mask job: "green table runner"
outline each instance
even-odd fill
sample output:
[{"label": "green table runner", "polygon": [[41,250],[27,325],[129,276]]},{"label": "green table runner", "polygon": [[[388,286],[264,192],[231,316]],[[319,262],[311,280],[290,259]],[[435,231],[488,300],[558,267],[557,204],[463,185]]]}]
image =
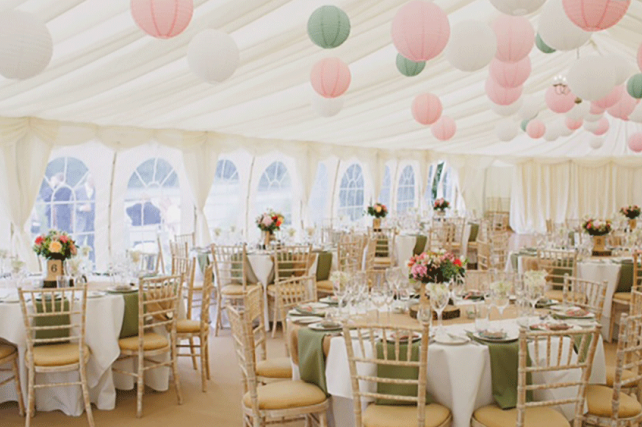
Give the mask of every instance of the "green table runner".
[{"label": "green table runner", "polygon": [[[55,299],[46,298],[43,300],[35,300],[34,307],[36,313],[49,313],[69,310],[69,300]],[[44,317],[34,317],[34,326],[39,327],[46,327],[64,325],[70,325],[71,322],[69,314],[61,314]],[[35,339],[52,339],[69,337],[69,329],[58,329],[56,330],[36,330],[35,335]],[[60,342],[56,342],[52,344],[60,344]]]},{"label": "green table runner", "polygon": [[[377,377],[382,378],[407,379],[417,379],[419,374],[419,369],[414,367],[395,366],[379,364],[377,366]],[[418,396],[417,385],[402,384],[377,383],[377,393],[401,396]],[[384,350],[383,343],[377,342],[376,347],[377,355],[377,359],[385,360],[395,360],[395,343],[386,343],[387,349],[388,359],[384,358]],[[379,398],[374,401],[379,405],[417,405],[413,402]],[[412,344],[411,357],[411,361],[418,361],[420,356],[421,342],[416,342]],[[400,344],[399,349],[399,361],[407,361],[407,344]],[[426,405],[435,402],[432,397],[426,390]]]},{"label": "green table runner", "polygon": [[124,300],[124,307],[123,320],[119,337],[119,339],[125,338],[138,335],[138,298],[139,300],[138,292],[131,292],[125,293],[108,291],[108,293],[122,296]]},{"label": "green table runner", "polygon": [[298,352],[300,376],[302,380],[317,385],[327,395],[327,387],[325,373],[325,356],[323,350],[323,341],[328,332],[315,331],[308,328],[301,328],[298,332]]},{"label": "green table runner", "polygon": [[425,247],[427,243],[427,236],[423,235],[416,235],[416,243],[413,249],[413,255],[418,255],[424,252]]},{"label": "green table runner", "polygon": [[468,240],[468,242],[473,242],[477,240],[477,238],[479,230],[479,224],[477,223],[470,223],[470,232]]},{"label": "green table runner", "polygon": [[630,292],[633,284],[633,260],[632,259],[628,260],[624,260],[620,261],[621,267],[620,272],[620,276],[616,292]]}]

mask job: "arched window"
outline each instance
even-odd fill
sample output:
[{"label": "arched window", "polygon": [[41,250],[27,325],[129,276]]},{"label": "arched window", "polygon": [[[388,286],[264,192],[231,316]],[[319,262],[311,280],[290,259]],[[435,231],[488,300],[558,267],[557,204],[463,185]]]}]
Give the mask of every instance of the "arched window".
[{"label": "arched window", "polygon": [[339,217],[346,216],[352,221],[360,219],[364,214],[364,180],[361,166],[357,164],[352,164],[346,171],[343,176],[340,184],[339,199],[339,206],[338,213]]},{"label": "arched window", "polygon": [[323,163],[318,163],[315,181],[310,194],[310,198],[308,206],[312,223],[318,226],[322,225],[325,218],[327,202],[329,198],[328,177],[327,166]]},{"label": "arched window", "polygon": [[88,246],[92,248],[91,256],[94,260],[95,210],[95,193],[94,180],[87,167],[81,160],[71,157],[59,157],[48,163],[32,215],[31,232],[35,235],[48,232],[49,229],[56,229],[71,234],[78,246]]},{"label": "arched window", "polygon": [[263,173],[259,181],[257,195],[255,204],[256,216],[270,209],[283,214],[285,218],[285,224],[291,224],[292,196],[290,175],[285,164],[279,161],[275,161],[268,166]]},{"label": "arched window", "polygon": [[415,195],[415,175],[412,166],[408,165],[403,170],[399,180],[397,195],[397,209],[398,213],[403,213],[414,207]]},{"label": "arched window", "polygon": [[382,184],[381,190],[378,201],[388,207],[390,207],[391,190],[392,184],[390,169],[388,166],[385,166],[384,174]]},{"label": "arched window", "polygon": [[181,197],[178,177],[171,165],[164,159],[156,157],[147,160],[140,164],[132,174],[129,180],[125,197],[125,218],[128,223],[126,230],[129,241],[129,246],[140,250],[152,252],[156,250],[156,240],[158,233],[173,235],[179,234],[181,219]]},{"label": "arched window", "polygon": [[436,164],[430,166],[430,170],[428,184],[426,188],[425,198],[431,206],[435,199],[443,197],[450,202],[453,207],[455,204],[459,195],[456,181],[453,177],[453,169],[442,161]]},{"label": "arched window", "polygon": [[236,225],[241,207],[242,198],[238,170],[232,161],[225,159],[218,161],[214,181],[209,193],[205,208],[205,214],[208,224],[211,229],[229,227],[232,225]]}]

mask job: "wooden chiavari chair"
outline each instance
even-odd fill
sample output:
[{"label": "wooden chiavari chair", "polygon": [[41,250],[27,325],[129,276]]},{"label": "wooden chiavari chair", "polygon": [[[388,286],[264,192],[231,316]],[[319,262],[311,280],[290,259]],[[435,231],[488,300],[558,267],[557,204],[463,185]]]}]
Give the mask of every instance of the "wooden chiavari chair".
[{"label": "wooden chiavari chair", "polygon": [[594,314],[596,322],[601,321],[608,284],[608,281],[598,282],[565,276],[564,282],[562,303],[580,307]]},{"label": "wooden chiavari chair", "polygon": [[[277,296],[280,315],[284,320],[288,312],[305,303],[313,302],[317,301],[317,295],[316,282],[313,275],[293,277],[282,282]],[[284,321],[284,336],[286,339],[286,347],[288,342],[288,337],[287,322]]]},{"label": "wooden chiavari chair", "polygon": [[374,240],[376,243],[374,262],[374,269],[385,269],[395,265],[395,253],[396,247],[395,243],[397,230],[393,228],[383,228],[376,230],[369,227],[368,234],[368,238],[370,242]]},{"label": "wooden chiavari chair", "polygon": [[547,270],[547,283],[549,288],[545,294],[546,298],[553,299],[560,301],[564,300],[564,290],[563,292],[564,277],[568,275],[572,279],[577,277],[577,250],[571,250],[538,249],[537,253],[538,265],[539,269]]},{"label": "wooden chiavari chair", "polygon": [[[19,413],[22,417],[25,412],[24,407],[24,403],[21,388],[18,361],[18,349],[14,346],[6,342],[0,340],[0,372],[9,372],[9,376],[0,382],[0,387],[12,381],[14,381],[17,397],[18,399]],[[9,364],[11,365],[9,369],[1,367]]]},{"label": "wooden chiavari chair", "polygon": [[189,248],[187,242],[175,242],[169,241],[170,254],[173,259],[175,257],[188,258],[189,254]]},{"label": "wooden chiavari chair", "polygon": [[637,250],[632,253],[633,261],[633,278],[631,291],[623,292],[615,292],[612,299],[611,314],[608,337],[608,341],[611,342],[614,332],[615,325],[617,325],[622,314],[631,312],[630,311],[634,290],[638,291],[642,290],[642,251]]},{"label": "wooden chiavari chair", "polygon": [[361,270],[363,265],[364,251],[367,244],[367,236],[356,234],[346,234],[340,239],[337,249],[337,254],[338,258],[337,267],[339,271],[348,272],[353,272]]}]

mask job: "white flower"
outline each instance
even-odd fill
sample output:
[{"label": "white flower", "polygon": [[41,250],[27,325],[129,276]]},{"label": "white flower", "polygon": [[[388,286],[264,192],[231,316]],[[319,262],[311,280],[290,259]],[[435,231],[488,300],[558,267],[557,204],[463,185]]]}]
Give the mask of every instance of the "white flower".
[{"label": "white flower", "polygon": [[490,288],[493,291],[497,293],[505,295],[509,293],[513,285],[509,282],[503,281],[499,281],[491,283]]},{"label": "white flower", "polygon": [[344,286],[348,284],[350,278],[348,273],[340,271],[334,271],[330,276],[330,280],[334,283],[338,283],[339,285]]}]

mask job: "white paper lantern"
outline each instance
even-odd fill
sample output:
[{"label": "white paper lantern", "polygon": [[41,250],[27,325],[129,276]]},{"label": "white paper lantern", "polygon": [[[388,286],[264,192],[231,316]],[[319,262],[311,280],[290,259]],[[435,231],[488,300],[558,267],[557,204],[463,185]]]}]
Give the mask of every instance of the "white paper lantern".
[{"label": "white paper lantern", "polygon": [[195,36],[189,44],[187,52],[187,57],[189,66],[193,73],[205,81],[211,83],[222,82],[231,77],[239,65],[240,59],[240,55],[238,47],[232,37],[222,31],[214,29],[206,29]]},{"label": "white paper lantern", "polygon": [[584,102],[575,105],[570,111],[565,114],[565,116],[575,121],[585,120],[583,119],[590,114],[590,103],[586,102]]},{"label": "white paper lantern", "polygon": [[491,28],[486,23],[475,21],[464,21],[452,27],[449,41],[445,53],[446,58],[452,66],[460,70],[469,72],[478,70],[488,65],[495,55],[497,47],[497,42],[495,34]]},{"label": "white paper lantern", "polygon": [[12,79],[28,79],[42,72],[48,65],[51,59],[53,51],[53,43],[51,35],[46,25],[31,14],[20,11],[12,10],[0,14],[0,75]]},{"label": "white paper lantern", "polygon": [[510,15],[519,16],[528,14],[536,11],[544,4],[545,0],[490,0],[491,4],[497,9],[501,12]]},{"label": "white paper lantern", "polygon": [[621,85],[633,75],[636,74],[637,70],[633,63],[629,61],[624,57],[620,55],[616,54],[610,54],[603,57],[605,61],[613,66],[616,76],[616,81],[615,85]]},{"label": "white paper lantern", "polygon": [[582,99],[591,101],[598,100],[609,94],[615,85],[616,79],[615,68],[602,57],[594,55],[590,55],[576,60],[571,67],[567,75],[567,82],[572,92]]},{"label": "white paper lantern", "polygon": [[499,140],[504,142],[508,142],[512,140],[517,136],[518,132],[518,127],[516,123],[511,119],[503,119],[497,124],[496,129],[496,134]]},{"label": "white paper lantern", "polygon": [[555,123],[551,123],[551,124],[547,126],[545,136],[544,134],[544,139],[549,142],[551,142],[557,140],[560,136],[560,132],[558,127],[553,124]]},{"label": "white paper lantern", "polygon": [[588,114],[584,119],[585,122],[596,122],[600,120],[603,117],[604,113],[599,113],[601,114]]},{"label": "white paper lantern", "polygon": [[565,51],[577,49],[586,43],[591,38],[591,33],[581,29],[572,22],[567,16],[563,6],[562,0],[548,0],[540,13],[538,33],[544,42],[553,49]]},{"label": "white paper lantern", "polygon": [[638,123],[642,123],[642,103],[639,103],[635,108],[628,118],[629,120],[630,121]]},{"label": "white paper lantern", "polygon": [[326,98],[318,95],[315,92],[312,96],[312,108],[319,116],[324,117],[331,117],[336,115],[342,110],[344,103],[343,97],[330,98]]},{"label": "white paper lantern", "polygon": [[521,108],[519,109],[518,114],[519,117],[524,120],[530,120],[534,118],[539,113],[542,106],[542,102],[535,97],[531,95],[532,96],[526,97]]},{"label": "white paper lantern", "polygon": [[604,142],[604,140],[602,137],[594,136],[593,138],[592,136],[589,142],[589,146],[593,149],[596,150],[602,147]]},{"label": "white paper lantern", "polygon": [[501,105],[495,104],[491,102],[491,107],[494,112],[500,116],[507,117],[517,113],[523,105],[523,98],[520,98],[512,104],[506,105]]},{"label": "white paper lantern", "polygon": [[583,128],[586,130],[590,132],[594,132],[598,129],[600,125],[599,122],[591,122],[585,121],[583,125]]}]

